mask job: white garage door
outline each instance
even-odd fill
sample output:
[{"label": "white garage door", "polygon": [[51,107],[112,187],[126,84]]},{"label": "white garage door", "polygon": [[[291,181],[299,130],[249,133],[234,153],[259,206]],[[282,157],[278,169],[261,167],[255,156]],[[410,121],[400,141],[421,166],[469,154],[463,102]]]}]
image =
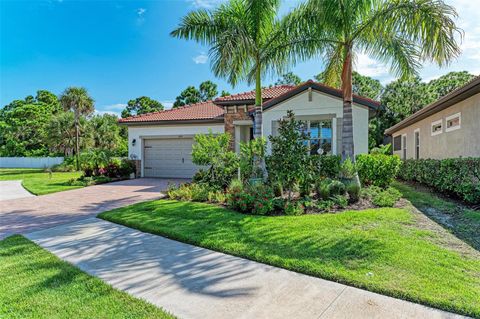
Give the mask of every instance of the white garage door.
[{"label": "white garage door", "polygon": [[192,138],[172,138],[168,139],[145,139],[144,144],[144,177],[158,177],[181,178],[191,178],[199,168],[196,165],[192,163],[192,156],[191,156],[193,140]]}]

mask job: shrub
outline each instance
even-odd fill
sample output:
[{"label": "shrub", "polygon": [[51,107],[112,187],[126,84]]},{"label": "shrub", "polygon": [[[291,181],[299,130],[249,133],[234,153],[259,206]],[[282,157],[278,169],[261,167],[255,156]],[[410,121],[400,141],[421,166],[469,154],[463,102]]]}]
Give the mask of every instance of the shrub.
[{"label": "shrub", "polygon": [[344,195],[335,195],[331,197],[331,199],[335,205],[339,206],[341,208],[346,208],[348,205],[348,198]]},{"label": "shrub", "polygon": [[272,188],[266,185],[261,184],[255,185],[248,185],[245,187],[241,187],[238,184],[229,186],[227,197],[227,205],[231,208],[246,213],[250,213],[258,215],[265,215],[274,211],[274,204],[273,200],[274,196]]},{"label": "shrub", "polygon": [[354,182],[351,182],[346,185],[346,191],[349,196],[349,201],[350,203],[354,203],[358,201],[360,197],[360,193],[361,189],[359,185],[358,184]]},{"label": "shrub", "polygon": [[170,184],[168,185],[167,194],[170,199],[188,201],[192,200],[192,195],[191,190],[188,184],[183,184],[179,186],[178,186],[174,184]]},{"label": "shrub", "polygon": [[219,190],[215,191],[209,191],[208,194],[208,202],[213,203],[217,203],[221,204],[225,203],[226,199],[226,196],[224,192]]},{"label": "shrub", "polygon": [[326,178],[330,178],[334,179],[339,177],[341,164],[341,157],[338,155],[314,155],[310,157],[314,163],[314,167],[315,171],[314,172],[317,177]]},{"label": "shrub", "polygon": [[362,196],[372,201],[373,204],[380,207],[393,207],[397,201],[401,198],[402,194],[395,188],[389,187],[387,189],[383,189],[379,187],[375,186],[370,186],[370,187],[362,189]]},{"label": "shrub", "polygon": [[301,129],[304,123],[296,121],[292,111],[288,111],[286,118],[281,120],[278,131],[278,136],[269,136],[272,146],[271,154],[267,159],[267,163],[269,176],[272,181],[281,181],[285,189],[288,193],[289,198],[291,199],[294,187],[298,184],[301,178],[305,178],[306,174],[312,174],[308,164],[308,147],[302,142],[308,138]]},{"label": "shrub", "polygon": [[422,183],[446,194],[452,194],[462,199],[468,203],[475,204],[480,204],[480,158],[456,158],[452,159],[437,160],[431,159],[409,160],[404,161],[399,174],[399,178],[408,181],[414,181]]},{"label": "shrub", "polygon": [[251,178],[262,178],[263,176],[262,166],[265,160],[266,146],[266,142],[265,138],[261,137],[249,141],[245,143],[242,142],[240,145],[240,151],[239,162],[241,178],[243,181],[247,181]]},{"label": "shrub", "polygon": [[219,188],[226,188],[230,182],[237,174],[238,162],[238,158],[236,154],[230,150],[230,143],[231,137],[229,133],[217,134],[213,134],[210,130],[209,134],[197,134],[195,137],[195,143],[192,148],[192,160],[195,165],[209,166],[207,173],[203,177],[203,181],[211,186]]},{"label": "shrub", "polygon": [[73,157],[66,157],[62,163],[60,164],[55,165],[51,167],[52,172],[72,172],[76,170],[75,162],[75,158]]},{"label": "shrub", "polygon": [[332,180],[328,187],[329,189],[330,196],[343,195],[345,194],[346,190],[346,189],[345,185],[341,182],[337,180]]},{"label": "shrub", "polygon": [[345,179],[349,180],[354,179],[357,173],[357,169],[355,164],[349,157],[341,164],[340,169],[340,176]]},{"label": "shrub", "polygon": [[316,186],[316,190],[318,197],[325,200],[329,198],[331,194],[330,195],[330,191],[329,186],[332,181],[330,178],[325,178],[327,179],[324,179],[317,181]]},{"label": "shrub", "polygon": [[327,212],[331,210],[335,204],[333,201],[328,199],[329,200],[323,200],[318,202],[316,206],[318,210],[319,209],[321,211]]},{"label": "shrub", "polygon": [[380,192],[372,198],[372,203],[377,206],[382,207],[393,207],[397,201],[401,198],[402,194],[397,190],[394,188],[390,187]]},{"label": "shrub", "polygon": [[127,158],[123,158],[121,161],[119,169],[119,176],[128,176],[133,173],[136,173],[135,161],[131,160]]},{"label": "shrub", "polygon": [[301,215],[304,214],[304,207],[301,202],[290,201],[286,201],[284,208],[284,212],[286,215],[295,216]]},{"label": "shrub", "polygon": [[356,165],[361,183],[365,186],[373,185],[384,188],[388,187],[392,183],[400,168],[401,162],[400,158],[395,155],[371,154],[361,154],[357,156]]}]

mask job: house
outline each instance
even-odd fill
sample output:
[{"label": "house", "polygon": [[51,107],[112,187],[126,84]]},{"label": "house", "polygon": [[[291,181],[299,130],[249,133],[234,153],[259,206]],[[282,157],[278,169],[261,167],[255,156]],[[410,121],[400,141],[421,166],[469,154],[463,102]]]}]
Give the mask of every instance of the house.
[{"label": "house", "polygon": [[395,125],[386,130],[385,134],[391,136],[393,141],[393,152],[403,159],[415,159],[428,158],[437,159],[467,157],[480,157],[480,77],[476,77],[472,81],[441,98],[437,101],[427,106]]},{"label": "house", "polygon": [[[191,153],[194,134],[211,132],[216,133],[229,132],[232,136],[232,149],[239,151],[240,142],[247,141],[253,138],[253,112],[255,100],[255,92],[252,91],[218,98],[212,101],[203,102],[163,111],[139,115],[121,119],[118,123],[128,126],[129,157],[136,159],[137,173],[144,177],[178,177],[191,178],[198,169],[192,162]],[[288,110],[293,110],[297,119],[304,121],[311,138],[307,141],[312,153],[341,154],[341,131],[343,112],[342,91],[311,81],[296,86],[282,85],[262,89],[263,107],[263,136],[277,135],[279,120],[286,116]],[[368,153],[368,122],[380,105],[376,101],[358,96],[354,96],[353,105],[353,122],[354,146],[356,154]],[[271,150],[268,142],[267,151]]]}]

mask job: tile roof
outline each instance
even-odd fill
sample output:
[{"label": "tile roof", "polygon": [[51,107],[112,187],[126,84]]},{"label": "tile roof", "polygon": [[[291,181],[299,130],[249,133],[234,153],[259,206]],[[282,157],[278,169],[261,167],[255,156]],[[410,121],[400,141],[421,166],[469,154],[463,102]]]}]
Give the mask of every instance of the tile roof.
[{"label": "tile roof", "polygon": [[[296,87],[295,85],[277,85],[279,86],[268,87],[262,89],[262,98],[265,100],[274,98],[283,94],[287,92]],[[255,90],[252,91],[235,94],[215,99],[215,101],[220,103],[226,101],[232,101],[255,100]]]},{"label": "tile roof", "polygon": [[[207,120],[221,119],[224,113],[223,105],[227,105],[237,102],[250,104],[254,102],[255,96],[255,90],[218,98],[213,101],[202,102],[172,109],[139,115],[121,119],[120,118],[119,123],[155,122],[169,121],[184,121]],[[339,90],[310,80],[297,86],[293,85],[281,85],[265,88],[262,91],[263,100],[267,108],[274,104],[279,102],[285,97],[296,94],[306,86],[310,86],[330,94],[341,96],[341,91]],[[354,101],[371,106],[380,106],[379,102],[354,95]]]},{"label": "tile roof", "polygon": [[211,101],[202,102],[188,105],[176,108],[133,116],[127,118],[123,118],[118,121],[121,123],[148,122],[175,121],[204,120],[220,118],[223,116],[224,112],[223,108],[215,104]]}]

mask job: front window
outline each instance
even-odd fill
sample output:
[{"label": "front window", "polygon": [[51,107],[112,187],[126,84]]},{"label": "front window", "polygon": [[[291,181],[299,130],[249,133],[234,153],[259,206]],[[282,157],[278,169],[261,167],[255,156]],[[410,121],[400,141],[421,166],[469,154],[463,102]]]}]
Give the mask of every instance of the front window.
[{"label": "front window", "polygon": [[442,133],[442,120],[437,120],[439,121],[432,122],[431,127],[431,134],[432,136],[437,135]]},{"label": "front window", "polygon": [[305,141],[310,151],[310,155],[323,155],[332,154],[332,120],[320,120],[318,121],[307,121],[303,129],[305,133],[309,133],[309,140]]},{"label": "front window", "polygon": [[446,120],[446,132],[452,131],[458,129],[460,129],[461,121],[461,115],[462,114],[458,113],[447,117]]}]

